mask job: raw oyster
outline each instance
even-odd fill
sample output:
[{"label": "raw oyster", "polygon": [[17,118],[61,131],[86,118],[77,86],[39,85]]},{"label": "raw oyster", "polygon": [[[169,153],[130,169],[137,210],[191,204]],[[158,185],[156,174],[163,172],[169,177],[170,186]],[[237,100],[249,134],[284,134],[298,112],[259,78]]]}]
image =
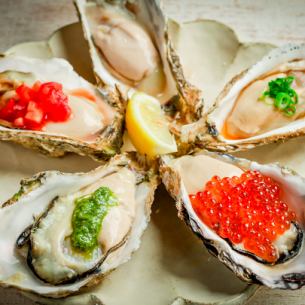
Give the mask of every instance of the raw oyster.
[{"label": "raw oyster", "polygon": [[[0,285],[12,287],[50,297],[61,297],[76,292],[83,287],[98,283],[104,275],[129,259],[131,255],[140,245],[140,238],[147,225],[150,215],[150,210],[158,180],[154,166],[143,161],[139,162],[135,154],[117,155],[107,164],[87,173],[69,174],[55,171],[43,172],[31,178],[22,181],[20,190],[0,208],[2,230],[0,245],[2,253],[0,261],[1,268]],[[95,204],[91,196],[97,196],[97,192],[104,192],[106,188],[106,194],[99,202],[103,214],[99,214],[101,225],[95,235],[85,235],[94,232],[94,223],[88,212]],[[87,249],[78,247],[80,242],[88,242],[90,236],[94,239],[93,247]],[[110,206],[105,215],[105,205],[106,198]],[[75,228],[75,213],[78,213],[78,222]],[[81,237],[75,245],[72,238]],[[80,232],[80,228],[84,229],[82,235],[73,235]],[[86,205],[79,206],[79,201]]]},{"label": "raw oyster", "polygon": [[0,58],[0,99],[2,107],[16,94],[15,89],[23,83],[30,87],[37,81],[43,83],[56,82],[62,85],[64,93],[67,95],[70,108],[72,113],[70,118],[65,122],[47,123],[42,130],[28,130],[23,128],[19,128],[1,119],[0,126],[0,139],[6,141],[13,141],[21,144],[27,147],[35,149],[52,156],[61,156],[68,152],[74,152],[83,155],[89,155],[96,159],[105,159],[109,158],[119,150],[122,141],[123,123],[123,103],[119,93],[115,91],[100,90],[96,88],[76,74],[70,64],[64,60],[56,58],[45,60],[7,55]]},{"label": "raw oyster", "polygon": [[225,87],[216,100],[214,106],[205,119],[206,130],[196,137],[200,147],[221,151],[231,151],[252,148],[256,146],[303,135],[305,128],[304,112],[305,96],[305,76],[304,72],[305,64],[305,45],[294,45],[290,44],[273,50],[249,69],[234,77]]},{"label": "raw oyster", "polygon": [[[161,165],[161,171],[162,179],[167,189],[176,201],[179,217],[185,221],[196,235],[201,238],[207,249],[239,277],[247,282],[262,284],[272,288],[291,289],[297,289],[305,285],[304,268],[305,253],[304,240],[305,236],[304,231],[305,220],[304,215],[304,179],[288,169],[274,164],[263,165],[243,159],[239,159],[229,155],[201,151],[193,155],[184,156],[175,159],[168,156],[162,158]],[[216,175],[221,177],[238,177],[247,170],[255,171],[274,180],[282,187],[282,197],[291,210],[295,213],[296,221],[290,221],[286,231],[277,236],[272,245],[275,250],[276,259],[272,263],[262,258],[245,248],[243,243],[234,243],[229,239],[223,238],[196,213],[189,196],[198,192]],[[276,203],[272,201],[272,205]]]},{"label": "raw oyster", "polygon": [[[184,121],[191,119],[201,111],[202,107],[199,91],[185,80],[180,65],[179,58],[172,47],[167,32],[167,21],[159,5],[159,1],[152,0],[120,1],[75,0],[76,6],[78,10],[86,39],[88,40],[93,67],[98,82],[102,85],[118,86],[123,94],[129,95],[135,90],[141,91],[158,98],[162,104],[169,102],[174,108],[178,107],[180,120],[184,115]],[[197,104],[191,104],[195,100]],[[178,91],[181,96],[177,97]]]}]

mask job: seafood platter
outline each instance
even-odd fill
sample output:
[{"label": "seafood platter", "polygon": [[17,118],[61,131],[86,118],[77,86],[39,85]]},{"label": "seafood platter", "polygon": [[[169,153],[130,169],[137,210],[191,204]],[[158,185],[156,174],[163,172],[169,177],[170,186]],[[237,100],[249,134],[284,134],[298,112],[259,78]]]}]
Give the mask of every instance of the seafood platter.
[{"label": "seafood platter", "polygon": [[[202,21],[180,24],[166,17],[159,1],[151,0],[118,1],[96,0],[74,0],[80,22],[61,29],[44,42],[29,42],[11,48],[0,57],[0,143],[3,154],[1,163],[0,254],[0,285],[5,292],[20,293],[22,298],[43,304],[215,304],[242,304],[260,287],[295,290],[305,285],[305,85],[305,44],[290,44],[279,47],[263,43],[241,44],[231,29],[216,22]],[[205,44],[207,35],[215,44]],[[224,36],[227,50],[223,52]]]}]

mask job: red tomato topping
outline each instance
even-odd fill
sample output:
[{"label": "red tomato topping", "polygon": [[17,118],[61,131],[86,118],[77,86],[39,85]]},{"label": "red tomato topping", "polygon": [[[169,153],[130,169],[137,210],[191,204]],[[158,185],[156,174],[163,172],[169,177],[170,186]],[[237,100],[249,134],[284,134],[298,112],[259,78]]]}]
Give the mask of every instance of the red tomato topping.
[{"label": "red tomato topping", "polygon": [[193,207],[196,213],[203,222],[217,233],[221,237],[229,240],[234,244],[242,244],[246,250],[271,263],[275,262],[278,258],[278,254],[273,244],[277,237],[289,229],[291,222],[296,220],[296,216],[294,212],[290,211],[286,203],[282,200],[281,189],[279,184],[271,178],[263,175],[256,171],[246,171],[240,177],[224,178],[222,179],[216,176],[206,183],[204,190],[194,195],[189,196]]},{"label": "red tomato topping", "polygon": [[71,113],[71,109],[68,104],[68,98],[63,91],[62,85],[58,83],[54,82],[41,83],[38,81],[31,87],[24,84],[16,88],[16,97],[9,99],[0,110],[0,119],[10,122],[14,127],[33,130],[41,130],[49,122],[66,122],[70,117]]}]

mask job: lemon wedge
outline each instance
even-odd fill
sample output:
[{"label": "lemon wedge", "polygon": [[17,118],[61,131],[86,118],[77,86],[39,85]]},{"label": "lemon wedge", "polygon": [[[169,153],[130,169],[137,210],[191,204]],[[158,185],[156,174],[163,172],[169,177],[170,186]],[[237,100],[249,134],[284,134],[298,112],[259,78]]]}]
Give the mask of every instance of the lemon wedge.
[{"label": "lemon wedge", "polygon": [[135,147],[140,153],[145,154],[151,157],[158,155],[176,152],[177,148],[175,140],[169,131],[168,127],[168,123],[165,117],[158,100],[146,94],[137,92],[132,95],[128,102],[126,114],[126,126],[131,141]]}]

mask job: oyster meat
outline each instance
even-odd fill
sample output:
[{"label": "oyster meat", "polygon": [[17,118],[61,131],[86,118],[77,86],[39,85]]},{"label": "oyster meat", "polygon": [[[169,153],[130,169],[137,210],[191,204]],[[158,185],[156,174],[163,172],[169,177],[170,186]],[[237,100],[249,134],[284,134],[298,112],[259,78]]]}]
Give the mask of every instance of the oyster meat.
[{"label": "oyster meat", "polygon": [[0,210],[1,218],[1,235],[0,247],[3,254],[0,260],[1,271],[0,280],[0,285],[12,287],[50,297],[62,297],[77,291],[83,287],[98,283],[104,275],[129,259],[132,252],[139,247],[141,235],[146,227],[150,216],[150,209],[158,180],[153,164],[148,165],[144,161],[138,162],[135,154],[116,156],[107,164],[87,173],[68,174],[55,171],[43,172],[29,179],[22,181],[20,191],[4,204]]},{"label": "oyster meat", "polygon": [[[89,155],[96,159],[103,158],[108,158],[118,152],[122,141],[123,110],[123,102],[118,92],[97,89],[74,72],[72,66],[64,60],[56,58],[45,60],[7,55],[0,58],[0,93],[1,115],[10,118],[5,111],[11,101],[18,98],[17,91],[24,86],[28,88],[35,87],[35,84],[59,84],[67,98],[67,103],[71,113],[67,121],[49,121],[41,129],[21,127],[17,124],[21,118],[9,121],[1,117],[0,126],[0,139],[19,143],[27,147],[37,149],[52,156],[60,156],[68,152],[74,152],[83,155]],[[30,103],[26,117],[30,114],[32,118],[37,118],[29,111]]]},{"label": "oyster meat", "polygon": [[[239,159],[229,155],[201,151],[193,155],[184,156],[175,159],[168,156],[162,157],[161,171],[162,179],[167,189],[176,201],[179,217],[185,221],[196,235],[201,238],[207,249],[239,277],[244,280],[251,283],[259,283],[272,288],[291,289],[297,289],[305,285],[304,266],[305,255],[304,240],[305,236],[304,231],[304,188],[305,180],[290,170],[274,164],[263,165],[243,159]],[[258,183],[258,193],[254,193],[254,186],[246,183],[253,173],[253,183]],[[254,203],[260,195],[266,197],[260,209],[258,203]],[[212,196],[211,208],[204,210],[203,205],[207,204],[208,196]],[[271,183],[265,193],[264,184],[267,180]],[[232,210],[236,203],[240,207],[236,210]],[[271,184],[275,185],[274,190],[271,192]],[[246,185],[250,185],[251,189],[245,189]],[[261,216],[263,220],[256,220]],[[271,199],[266,199],[269,195]],[[279,198],[273,194],[278,194]]]},{"label": "oyster meat", "polygon": [[[88,40],[94,71],[99,82],[113,87],[117,85],[126,95],[130,88],[137,90],[143,91],[148,94],[160,97],[167,91],[174,93],[172,86],[172,81],[168,82],[167,77],[169,77],[168,64],[162,57],[158,47],[159,39],[157,30],[162,31],[162,23],[160,29],[156,28],[162,20],[162,13],[154,1],[135,1],[137,2],[121,1],[112,2],[106,1],[94,1],[79,0],[75,1],[82,23],[85,36]],[[169,97],[167,93],[162,99],[166,101]]]},{"label": "oyster meat", "polygon": [[290,44],[280,48],[274,49],[262,59],[250,68],[233,78],[225,87],[216,100],[214,108],[208,114],[205,122],[207,126],[206,131],[197,137],[197,142],[199,146],[218,151],[231,151],[252,148],[258,145],[284,140],[304,134],[305,126],[304,114],[305,96],[304,70],[305,66],[305,45],[294,45]]},{"label": "oyster meat", "polygon": [[82,24],[85,36],[88,41],[94,71],[100,85],[118,86],[125,97],[129,96],[136,90],[144,92],[157,98],[163,104],[173,105],[180,112],[179,119],[183,118],[185,121],[193,119],[202,109],[202,102],[199,91],[185,80],[182,71],[179,58],[175,52],[169,39],[167,27],[167,20],[158,1],[143,0],[131,1],[115,1],[75,0]]}]

